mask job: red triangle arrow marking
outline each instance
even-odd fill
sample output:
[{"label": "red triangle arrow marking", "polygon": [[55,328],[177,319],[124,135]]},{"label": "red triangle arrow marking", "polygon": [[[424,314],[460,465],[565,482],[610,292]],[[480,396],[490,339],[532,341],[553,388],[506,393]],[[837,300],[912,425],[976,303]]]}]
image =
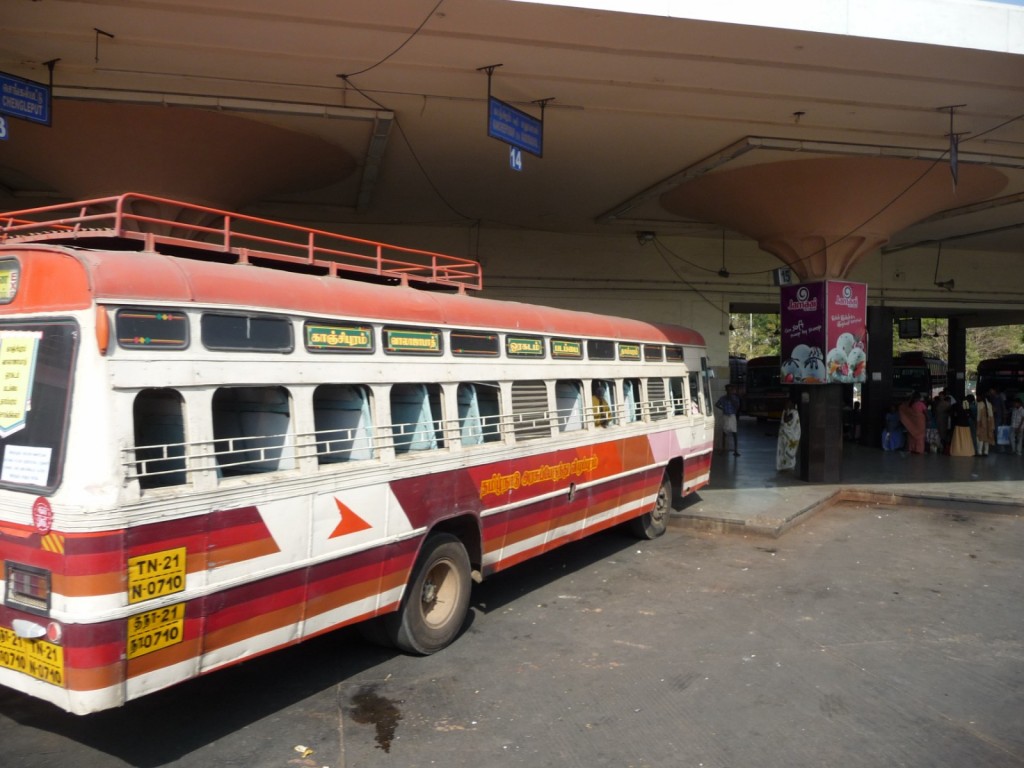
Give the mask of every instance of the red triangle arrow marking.
[{"label": "red triangle arrow marking", "polygon": [[335,499],[341,519],[337,526],[328,538],[334,538],[373,528],[371,525],[336,498]]}]

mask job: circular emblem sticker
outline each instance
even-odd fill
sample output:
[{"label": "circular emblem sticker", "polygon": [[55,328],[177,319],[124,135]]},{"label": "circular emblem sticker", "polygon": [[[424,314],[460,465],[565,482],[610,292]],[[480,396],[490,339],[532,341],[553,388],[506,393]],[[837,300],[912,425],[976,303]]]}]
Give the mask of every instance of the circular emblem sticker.
[{"label": "circular emblem sticker", "polygon": [[47,499],[39,496],[35,501],[32,508],[32,516],[35,529],[40,533],[44,534],[49,533],[52,527],[53,519],[53,511]]}]

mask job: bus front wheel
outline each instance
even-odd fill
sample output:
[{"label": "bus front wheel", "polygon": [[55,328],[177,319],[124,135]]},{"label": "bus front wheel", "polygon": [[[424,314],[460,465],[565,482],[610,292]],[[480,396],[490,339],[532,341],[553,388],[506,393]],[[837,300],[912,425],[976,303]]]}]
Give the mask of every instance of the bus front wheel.
[{"label": "bus front wheel", "polygon": [[670,480],[665,476],[660,487],[653,506],[649,511],[630,521],[631,530],[638,538],[650,540],[657,538],[665,533],[672,508],[673,488]]},{"label": "bus front wheel", "polygon": [[385,617],[394,645],[405,652],[426,655],[439,651],[454,641],[463,627],[468,612],[471,588],[471,568],[466,549],[458,538],[449,534],[438,534],[427,538],[398,612]]}]

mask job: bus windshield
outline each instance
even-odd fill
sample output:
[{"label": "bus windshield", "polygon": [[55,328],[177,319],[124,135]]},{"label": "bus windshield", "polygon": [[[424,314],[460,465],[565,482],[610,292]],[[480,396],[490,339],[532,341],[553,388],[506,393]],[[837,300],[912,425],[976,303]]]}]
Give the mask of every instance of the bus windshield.
[{"label": "bus windshield", "polygon": [[893,388],[912,392],[916,391],[922,394],[930,395],[932,386],[931,377],[926,367],[902,367],[896,366],[893,370]]},{"label": "bus windshield", "polygon": [[52,491],[59,485],[63,466],[72,375],[79,334],[77,324],[69,320],[0,324],[0,381],[0,487]]}]

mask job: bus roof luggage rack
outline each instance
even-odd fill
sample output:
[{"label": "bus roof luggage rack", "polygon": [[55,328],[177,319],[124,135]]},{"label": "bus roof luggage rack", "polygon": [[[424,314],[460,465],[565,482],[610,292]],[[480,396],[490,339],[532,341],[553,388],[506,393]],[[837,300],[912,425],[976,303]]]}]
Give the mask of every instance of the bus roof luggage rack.
[{"label": "bus roof luggage rack", "polygon": [[461,292],[482,289],[482,272],[479,262],[433,252],[407,248],[136,193],[127,193],[117,196],[4,213],[0,213],[0,244],[50,241],[66,243],[107,238],[141,241],[143,250],[157,252],[162,245],[176,255],[198,258],[215,254],[231,254],[235,263],[300,271],[311,270],[325,275],[376,277],[408,284],[454,288]]}]

